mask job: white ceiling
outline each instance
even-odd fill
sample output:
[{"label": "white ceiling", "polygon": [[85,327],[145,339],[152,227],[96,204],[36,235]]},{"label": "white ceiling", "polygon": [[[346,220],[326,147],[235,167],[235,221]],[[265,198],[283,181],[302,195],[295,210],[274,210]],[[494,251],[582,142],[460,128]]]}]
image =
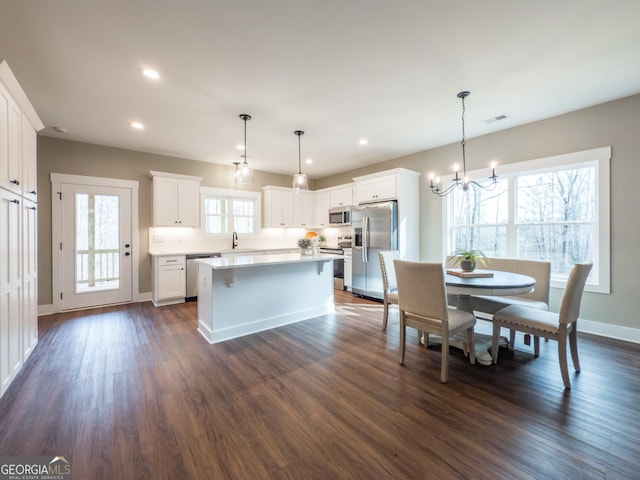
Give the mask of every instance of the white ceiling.
[{"label": "white ceiling", "polygon": [[[640,0],[223,0],[2,0],[0,15],[0,58],[6,59],[47,128],[40,134],[67,139],[230,165],[240,159],[243,128],[239,113],[253,115],[247,126],[248,161],[255,169],[290,174],[297,170],[298,146],[293,130],[303,129],[302,156],[314,160],[302,169],[313,179],[458,141],[461,135],[459,90],[470,90],[465,124],[469,138],[640,93]],[[163,75],[157,82],[146,81],[139,70],[150,65]],[[131,130],[129,122],[137,119],[147,125],[144,131]],[[53,132],[54,125],[68,129],[65,134]],[[507,120],[487,121],[504,113]],[[364,137],[370,142],[363,146],[357,141]]]}]

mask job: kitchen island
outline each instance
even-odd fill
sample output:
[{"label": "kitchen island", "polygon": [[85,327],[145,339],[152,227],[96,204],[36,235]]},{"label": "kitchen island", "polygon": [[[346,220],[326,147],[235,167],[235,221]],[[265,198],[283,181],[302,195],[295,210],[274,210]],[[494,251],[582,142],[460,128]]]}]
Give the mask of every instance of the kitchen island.
[{"label": "kitchen island", "polygon": [[246,255],[198,260],[198,330],[211,344],[335,312],[333,286],[333,260],[343,258],[343,255],[319,254],[307,256],[296,253]]}]

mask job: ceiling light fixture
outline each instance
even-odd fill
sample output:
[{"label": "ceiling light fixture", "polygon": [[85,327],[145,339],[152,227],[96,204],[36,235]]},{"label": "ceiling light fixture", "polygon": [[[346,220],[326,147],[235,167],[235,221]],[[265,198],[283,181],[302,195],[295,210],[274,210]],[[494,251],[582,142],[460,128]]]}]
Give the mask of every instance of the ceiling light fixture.
[{"label": "ceiling light fixture", "polygon": [[246,137],[247,121],[252,119],[251,115],[245,114],[240,114],[239,118],[243,120],[244,124],[244,133],[243,154],[240,156],[243,158],[243,162],[234,162],[235,167],[234,176],[234,182],[237,187],[250,186],[254,185],[253,172],[247,161],[247,144]]},{"label": "ceiling light fixture", "polygon": [[159,73],[155,70],[150,68],[143,68],[142,72],[144,76],[150,79],[155,80],[159,79],[160,77]]},{"label": "ceiling light fixture", "polygon": [[461,143],[462,149],[462,159],[463,163],[462,178],[459,175],[459,164],[454,164],[455,177],[452,184],[444,190],[441,184],[441,179],[432,173],[429,174],[430,184],[430,188],[433,193],[441,197],[446,196],[457,188],[466,191],[472,186],[485,190],[493,190],[496,186],[498,178],[496,174],[496,162],[491,162],[492,174],[488,177],[491,181],[490,185],[486,186],[468,178],[466,174],[466,155],[465,148],[466,144],[465,135],[465,98],[471,94],[468,90],[457,93],[457,97],[461,99],[462,105],[462,139]]},{"label": "ceiling light fixture", "polygon": [[368,144],[368,140],[365,138],[363,138],[359,140],[359,144],[361,145],[365,145]]},{"label": "ceiling light fixture", "polygon": [[134,121],[130,123],[130,126],[135,129],[140,130],[144,129],[144,125],[140,122]]},{"label": "ceiling light fixture", "polygon": [[298,147],[299,153],[298,158],[299,172],[293,176],[293,188],[296,193],[302,190],[308,190],[308,185],[307,176],[301,172],[301,141],[300,137],[304,134],[304,131],[297,130],[293,133],[298,136]]}]

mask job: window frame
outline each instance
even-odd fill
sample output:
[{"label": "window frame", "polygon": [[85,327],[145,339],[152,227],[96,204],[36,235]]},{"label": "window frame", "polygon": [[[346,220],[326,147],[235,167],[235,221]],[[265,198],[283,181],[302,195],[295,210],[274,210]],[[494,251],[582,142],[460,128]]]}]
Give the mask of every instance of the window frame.
[{"label": "window frame", "polygon": [[228,226],[231,230],[227,233],[210,233],[206,231],[206,225],[205,202],[208,199],[223,199],[228,201],[236,199],[254,201],[254,210],[253,219],[255,227],[253,233],[243,233],[243,236],[254,236],[259,234],[262,228],[261,220],[262,216],[261,196],[261,192],[235,190],[215,187],[200,187],[200,205],[201,217],[200,228],[202,235],[211,238],[215,238],[228,237],[233,231],[233,215],[229,214],[229,222]]},{"label": "window frame", "polygon": [[[596,199],[598,212],[594,221],[594,227],[597,232],[594,238],[594,248],[593,255],[594,269],[585,287],[585,291],[607,294],[611,294],[611,280],[610,269],[611,261],[610,238],[610,172],[611,146],[593,149],[507,164],[499,167],[499,181],[508,181],[508,192],[507,253],[508,257],[517,258],[517,225],[515,221],[516,196],[514,192],[515,178],[521,175],[553,171],[560,167],[577,167],[596,163]],[[451,241],[452,197],[447,197],[442,203],[443,226],[442,231],[442,244],[446,246],[445,252],[452,251]],[[486,169],[467,172],[468,177],[480,181],[486,177]],[[564,288],[567,280],[552,277],[550,283],[552,288]],[[443,176],[443,183],[452,182],[454,174]]]}]

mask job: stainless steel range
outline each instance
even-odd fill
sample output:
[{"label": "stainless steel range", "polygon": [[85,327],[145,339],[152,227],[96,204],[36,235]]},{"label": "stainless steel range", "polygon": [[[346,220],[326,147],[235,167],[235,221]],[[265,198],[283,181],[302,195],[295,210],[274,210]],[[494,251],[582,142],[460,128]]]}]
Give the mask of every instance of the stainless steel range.
[{"label": "stainless steel range", "polygon": [[[346,287],[344,283],[344,259],[334,259],[333,262],[334,289],[344,290]],[[336,246],[324,246],[319,248],[319,252],[323,253],[340,255],[344,255],[344,251],[342,247]]]}]

